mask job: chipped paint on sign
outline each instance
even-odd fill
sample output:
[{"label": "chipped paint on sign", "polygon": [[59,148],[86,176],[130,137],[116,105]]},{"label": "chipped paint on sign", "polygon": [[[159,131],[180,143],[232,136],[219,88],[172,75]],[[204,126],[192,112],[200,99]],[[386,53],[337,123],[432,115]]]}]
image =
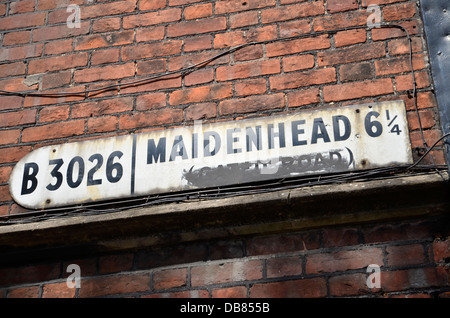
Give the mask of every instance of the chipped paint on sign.
[{"label": "chipped paint on sign", "polygon": [[306,175],[368,169],[387,166],[412,164],[412,157],[404,101],[393,101],[380,103],[340,107],[235,121],[195,125],[145,133],[43,147],[32,152],[19,161],[13,170],[10,180],[10,192],[17,203],[28,208],[41,208],[79,204],[101,200],[107,200],[194,189],[199,189]]}]

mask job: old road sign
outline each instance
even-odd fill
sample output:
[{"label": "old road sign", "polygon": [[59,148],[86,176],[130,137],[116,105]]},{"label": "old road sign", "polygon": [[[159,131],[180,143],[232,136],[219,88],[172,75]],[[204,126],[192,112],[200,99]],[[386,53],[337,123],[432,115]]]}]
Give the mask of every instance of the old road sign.
[{"label": "old road sign", "polygon": [[27,208],[37,209],[154,194],[213,187],[312,174],[349,171],[396,165],[412,164],[412,156],[405,110],[403,101],[388,102],[341,107],[235,121],[205,124],[197,123],[190,126],[108,138],[43,147],[31,152],[18,162],[14,168],[9,182],[11,195],[17,203]]}]

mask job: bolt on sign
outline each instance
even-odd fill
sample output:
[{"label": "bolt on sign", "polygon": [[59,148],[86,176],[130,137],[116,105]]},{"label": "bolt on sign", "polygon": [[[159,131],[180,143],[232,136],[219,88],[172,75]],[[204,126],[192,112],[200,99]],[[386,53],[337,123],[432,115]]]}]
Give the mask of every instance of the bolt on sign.
[{"label": "bolt on sign", "polygon": [[145,133],[43,147],[28,154],[17,163],[12,172],[9,184],[11,195],[18,204],[28,208],[45,208],[179,191],[224,186],[258,181],[318,174],[368,169],[380,167],[412,164],[412,156],[405,110],[403,101],[385,102],[300,112],[235,121],[194,125]]}]

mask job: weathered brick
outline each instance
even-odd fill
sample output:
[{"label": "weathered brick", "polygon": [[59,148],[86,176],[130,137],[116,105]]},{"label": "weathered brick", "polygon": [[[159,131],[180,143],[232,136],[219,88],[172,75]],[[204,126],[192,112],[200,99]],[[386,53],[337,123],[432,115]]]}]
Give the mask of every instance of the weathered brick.
[{"label": "weathered brick", "polygon": [[42,56],[43,50],[43,44],[33,44],[29,45],[20,46],[16,47],[4,48],[0,51],[0,62],[7,61],[11,61],[24,59],[33,57],[37,57]]},{"label": "weathered brick", "polygon": [[318,66],[323,66],[334,65],[344,63],[348,63],[379,58],[385,56],[385,49],[383,43],[378,43],[374,44],[364,44],[352,47],[341,48],[334,50],[320,52],[317,54]]},{"label": "weathered brick", "polygon": [[91,53],[91,66],[113,63],[118,62],[120,57],[120,49],[118,48],[107,48],[109,49],[100,50],[96,50]]},{"label": "weathered brick", "polygon": [[256,78],[254,79],[250,79],[246,80],[238,81],[235,82],[235,95],[238,96],[256,95],[265,93],[267,90],[267,84],[266,79],[262,78]]},{"label": "weathered brick", "polygon": [[121,18],[119,17],[114,17],[110,18],[103,18],[93,21],[93,25],[92,27],[93,33],[97,33],[115,31],[120,30],[121,26]]},{"label": "weathered brick", "polygon": [[285,257],[281,257],[271,258],[267,259],[266,264],[267,278],[271,278],[289,276],[302,275],[302,268],[303,258],[300,256],[287,256]]},{"label": "weathered brick", "polygon": [[89,134],[100,133],[109,132],[117,130],[118,124],[118,120],[117,116],[102,116],[104,117],[89,118],[87,121],[87,128],[86,133]]},{"label": "weathered brick", "polygon": [[[388,42],[388,49],[390,56],[394,55],[409,54],[410,52],[410,47],[408,39],[394,39],[389,41]],[[412,37],[411,40],[411,48],[413,53],[417,53],[423,49],[423,43],[421,38],[417,37]]]},{"label": "weathered brick", "polygon": [[[373,243],[395,241],[426,238],[429,234],[426,225],[420,223],[418,224],[403,224],[387,225],[377,226],[369,228],[363,229],[363,232],[365,243]],[[435,134],[438,135],[439,133]]]},{"label": "weathered brick", "polygon": [[229,24],[231,29],[237,28],[258,24],[258,13],[255,11],[248,11],[250,12],[245,12],[233,14],[229,16]]},{"label": "weathered brick", "polygon": [[261,111],[273,109],[279,109],[285,106],[284,94],[280,94],[264,95],[254,95],[241,98],[237,99],[226,100],[219,103],[219,111],[221,115],[227,115],[243,113],[248,113]]},{"label": "weathered brick", "polygon": [[311,278],[296,280],[292,280],[280,282],[276,282],[260,284],[255,284],[250,287],[250,297],[253,298],[314,298],[325,297],[327,294],[326,280],[319,276],[318,278]]},{"label": "weathered brick", "polygon": [[320,102],[320,95],[319,88],[309,88],[301,90],[297,90],[287,93],[287,99],[288,107],[295,107],[318,103]]},{"label": "weathered brick", "polygon": [[316,249],[319,247],[319,237],[316,232],[307,233],[289,234],[274,236],[268,236],[251,238],[247,243],[247,255],[262,255],[282,253],[298,251],[302,251]]},{"label": "weathered brick", "polygon": [[250,280],[261,279],[263,268],[261,260],[244,260],[219,264],[203,265],[191,267],[191,286],[195,287],[198,286],[203,286],[212,284],[216,284],[234,282],[238,282]]},{"label": "weathered brick", "polygon": [[324,230],[323,237],[323,241],[324,247],[331,247],[348,246],[357,245],[359,241],[359,235],[357,230],[352,228],[348,228],[342,229],[338,228],[336,229],[331,228]]},{"label": "weathered brick", "polygon": [[173,9],[162,10],[151,12],[125,16],[123,18],[123,29],[129,29],[146,26],[155,25],[171,22],[173,22],[181,20],[181,8],[171,8]]},{"label": "weathered brick", "polygon": [[151,93],[137,96],[136,101],[136,110],[140,111],[143,110],[148,110],[161,108],[166,106],[167,105],[166,98],[166,94],[161,92],[157,92],[155,93]]},{"label": "weathered brick", "polygon": [[448,280],[447,275],[435,268],[419,268],[415,269],[392,271],[382,271],[380,279],[382,291],[398,291],[407,290],[413,288],[424,288],[444,286],[448,284]]},{"label": "weathered brick", "polygon": [[21,108],[23,101],[24,98],[19,96],[12,96],[0,95],[0,110],[3,111],[3,110],[16,109]]},{"label": "weathered brick", "polygon": [[223,0],[215,2],[215,13],[218,14],[230,13],[250,10],[263,8],[275,5],[275,0],[259,0],[257,1],[253,0],[249,1],[231,0]]},{"label": "weathered brick", "polygon": [[31,146],[20,146],[16,147],[0,148],[0,163],[10,163],[19,161],[24,156],[31,151]]},{"label": "weathered brick", "polygon": [[33,0],[20,0],[22,1],[18,1],[12,2],[10,3],[9,14],[15,14],[22,13],[33,12],[35,7],[35,1]]},{"label": "weathered brick", "polygon": [[[4,130],[0,131],[0,145],[16,144],[19,140],[20,134],[20,130],[18,129],[11,129],[9,130]],[[0,177],[1,175],[1,168],[0,170]]]},{"label": "weathered brick", "polygon": [[151,91],[158,90],[173,88],[177,88],[181,87],[181,75],[171,75],[169,76],[159,77],[155,80],[147,80],[143,82],[135,84],[127,84],[136,81],[136,79],[122,80],[120,88],[122,94],[131,94]]},{"label": "weathered brick", "polygon": [[38,12],[34,13],[29,13],[18,15],[13,15],[5,17],[0,17],[0,30],[21,29],[30,27],[34,27],[41,26],[45,24],[46,14],[45,12]]},{"label": "weathered brick", "polygon": [[169,101],[170,105],[177,105],[193,103],[224,99],[232,96],[232,83],[226,83],[224,84],[219,84],[207,86],[203,86],[181,90],[173,91],[169,96]]},{"label": "weathered brick", "polygon": [[234,287],[223,288],[217,289],[212,289],[211,293],[213,298],[247,298],[247,288],[244,286],[236,286]]},{"label": "weathered brick", "polygon": [[335,101],[347,100],[380,95],[388,94],[393,93],[393,89],[392,80],[388,78],[383,78],[381,79],[371,80],[360,82],[353,82],[329,86],[325,86],[323,90],[324,101],[328,102]]},{"label": "weathered brick", "polygon": [[167,1],[165,0],[140,0],[139,3],[139,9],[143,11],[152,10],[162,9],[166,7],[167,3]]},{"label": "weathered brick", "polygon": [[440,262],[446,261],[450,256],[450,238],[447,237],[446,239],[436,240],[433,241],[433,249],[434,261],[439,263]]},{"label": "weathered brick", "polygon": [[20,287],[12,289],[7,290],[7,298],[38,298],[39,296],[39,291],[40,287],[38,286],[31,286],[27,287]]},{"label": "weathered brick", "polygon": [[0,286],[11,286],[21,284],[28,284],[50,280],[59,278],[60,272],[61,272],[59,263],[36,263],[32,265],[21,266],[17,266],[9,268],[4,268],[0,269]]},{"label": "weathered brick", "polygon": [[216,68],[216,77],[217,81],[225,81],[239,79],[247,78],[265,75],[280,73],[281,69],[279,60],[271,59],[272,60],[258,61],[238,64],[231,66],[224,66]]},{"label": "weathered brick", "polygon": [[51,40],[60,39],[78,36],[88,34],[90,26],[90,22],[82,21],[80,28],[69,28],[65,25],[51,26],[40,28],[33,30],[33,42],[49,41]]},{"label": "weathered brick", "polygon": [[[378,60],[374,62],[376,76],[388,75],[406,72],[410,72],[411,70],[410,60],[409,56],[400,56],[402,57],[397,57],[385,59]],[[421,54],[419,55],[414,55],[412,58],[413,66],[414,70],[419,70],[425,68],[425,57]]]},{"label": "weathered brick", "polygon": [[340,78],[342,82],[349,81],[359,81],[373,78],[373,68],[371,62],[361,62],[359,63],[345,64],[340,67]]},{"label": "weathered brick", "polygon": [[387,262],[387,266],[401,266],[416,265],[425,263],[425,255],[423,246],[419,244],[411,244],[413,245],[408,245],[390,246],[386,247]]},{"label": "weathered brick", "polygon": [[358,9],[359,5],[359,1],[355,0],[327,0],[327,12],[332,13],[351,10]]},{"label": "weathered brick", "polygon": [[128,46],[122,48],[122,57],[123,61],[136,60],[140,59],[157,57],[177,54],[181,52],[182,41],[176,40],[170,41],[165,41],[161,43],[153,43]]},{"label": "weathered brick", "polygon": [[41,89],[45,90],[46,89],[58,87],[63,86],[70,84],[72,74],[71,71],[61,71],[61,72],[46,74],[43,75],[41,81]]},{"label": "weathered brick", "polygon": [[64,281],[65,282],[44,284],[42,288],[42,298],[75,298],[75,294],[76,290],[75,288],[70,288],[68,287],[66,282]]},{"label": "weathered brick", "polygon": [[204,119],[213,118],[217,116],[217,105],[214,103],[201,103],[199,104],[195,104],[191,105],[186,108],[185,107],[185,112],[186,120],[199,120]]},{"label": "weathered brick", "polygon": [[75,120],[71,121],[49,124],[26,128],[23,130],[22,137],[22,141],[25,142],[39,141],[62,138],[81,135],[84,134],[85,122],[84,120]]},{"label": "weathered brick", "polygon": [[367,22],[367,18],[370,14],[363,10],[361,11],[351,11],[340,13],[333,14],[320,17],[315,17],[313,20],[313,27],[314,31],[326,31],[346,28],[349,27],[364,26]]},{"label": "weathered brick", "polygon": [[348,296],[365,295],[369,293],[368,287],[366,283],[366,275],[361,273],[354,274],[342,275],[331,277],[329,280],[330,296],[335,296],[339,297]]},{"label": "weathered brick", "polygon": [[291,72],[286,74],[278,75],[270,77],[270,86],[272,90],[280,90],[296,88],[322,84],[336,82],[336,70],[332,67],[328,68],[307,70],[308,71],[295,72]]},{"label": "weathered brick", "polygon": [[69,39],[54,40],[47,43],[46,42],[45,49],[45,55],[54,55],[73,52],[73,45],[74,39],[69,38]]},{"label": "weathered brick", "polygon": [[1,90],[18,92],[36,90],[38,87],[38,82],[33,81],[29,83],[26,83],[23,78],[19,77],[8,77],[8,78],[0,80],[0,88]]},{"label": "weathered brick", "polygon": [[90,82],[107,80],[124,78],[134,76],[135,72],[135,67],[134,63],[126,63],[124,64],[110,65],[98,67],[94,67],[80,70],[76,70],[74,73],[74,82],[79,83],[85,83]]},{"label": "weathered brick", "polygon": [[214,70],[212,69],[201,69],[185,75],[184,78],[184,82],[185,86],[190,86],[208,83],[213,81],[214,79]]},{"label": "weathered brick", "polygon": [[99,257],[99,273],[112,273],[124,271],[128,271],[132,269],[133,261],[133,253],[123,253],[125,254],[107,255]]},{"label": "weathered brick", "polygon": [[[412,74],[407,74],[405,75],[400,75],[395,77],[395,86],[397,91],[413,90],[413,79]],[[430,86],[430,80],[427,71],[418,71],[420,72],[415,72],[416,89],[417,88],[424,88]]]},{"label": "weathered brick", "polygon": [[26,65],[24,63],[20,62],[12,62],[14,63],[4,64],[0,65],[0,78],[3,78],[12,76],[21,75],[25,74]]},{"label": "weathered brick", "polygon": [[338,47],[346,46],[366,42],[367,38],[366,30],[362,29],[356,29],[352,30],[342,31],[336,33],[334,37],[335,41],[335,46]]},{"label": "weathered brick", "polygon": [[226,18],[222,17],[218,17],[216,18],[200,19],[200,20],[180,22],[175,24],[171,24],[167,26],[167,37],[178,37],[187,35],[191,35],[211,32],[225,30],[227,26]]},{"label": "weathered brick", "polygon": [[278,56],[287,55],[309,51],[330,48],[331,44],[329,38],[325,35],[320,35],[322,36],[311,37],[286,41],[272,43],[266,44],[266,51],[267,57],[273,57]]},{"label": "weathered brick", "polygon": [[412,2],[406,2],[408,3],[403,3],[395,4],[383,7],[382,12],[384,21],[392,21],[409,19],[414,17],[416,13],[416,3]]},{"label": "weathered brick", "polygon": [[[169,71],[173,71],[193,66],[201,63],[207,60],[214,58],[216,54],[212,52],[203,53],[182,54],[184,55],[177,56],[169,59]],[[210,62],[201,64],[200,66],[208,66],[224,64],[228,64],[230,60],[230,55],[226,55],[212,60]]]},{"label": "weathered brick", "polygon": [[166,124],[171,124],[183,121],[183,111],[180,109],[158,109],[150,111],[138,113],[133,113],[127,114],[120,116],[119,121],[119,129],[132,129],[145,127],[149,127]]},{"label": "weathered brick", "polygon": [[283,69],[285,72],[289,72],[299,70],[312,68],[315,64],[315,60],[314,55],[310,54],[304,54],[306,55],[291,56],[287,57],[283,57],[282,61],[283,65]]},{"label": "weathered brick", "polygon": [[161,40],[164,38],[165,34],[165,27],[163,26],[153,26],[155,27],[140,28],[136,30],[136,41],[137,43],[141,42],[156,41]]},{"label": "weathered brick", "polygon": [[[398,28],[373,28],[372,31],[372,39],[375,41],[379,41],[393,38],[404,37],[406,33],[402,29]],[[409,35],[412,36],[421,32],[422,27],[416,19],[411,21],[407,21],[398,23],[407,30]]]},{"label": "weathered brick", "polygon": [[79,297],[83,298],[87,298],[110,295],[131,293],[148,291],[150,284],[150,274],[128,274],[126,275],[121,275],[97,277],[81,280],[81,287],[79,291]]},{"label": "weathered brick", "polygon": [[116,114],[131,111],[133,108],[133,97],[123,97],[121,98],[105,99],[105,100],[86,102],[72,105],[72,109],[71,113],[73,118],[92,117],[99,116],[107,114]]},{"label": "weathered brick", "polygon": [[306,34],[311,32],[311,24],[309,20],[310,19],[304,19],[300,20],[295,20],[282,23],[279,23],[279,29],[280,37],[293,37]]},{"label": "weathered brick", "polygon": [[70,109],[69,105],[62,105],[58,106],[53,106],[42,108],[39,113],[39,122],[41,123],[50,122],[63,121],[69,119],[69,115]]},{"label": "weathered brick", "polygon": [[253,46],[248,46],[240,49],[233,53],[235,62],[241,61],[244,61],[260,59],[264,57],[264,50],[262,46],[263,45],[251,45]]},{"label": "weathered brick", "polygon": [[124,45],[128,44],[133,43],[134,39],[134,31],[120,31],[118,32],[114,32],[102,34],[97,34],[89,35],[78,37],[75,41],[75,50],[90,50],[105,47]]},{"label": "weathered brick", "polygon": [[315,273],[336,272],[344,271],[352,269],[359,269],[364,268],[371,264],[383,265],[383,251],[379,248],[363,248],[359,250],[344,250],[323,254],[319,253],[306,256],[306,273],[311,274]]},{"label": "weathered brick", "polygon": [[261,23],[272,23],[276,22],[289,20],[320,15],[324,13],[324,2],[320,1],[316,1],[312,2],[309,2],[297,4],[289,6],[284,6],[280,7],[261,10]]},{"label": "weathered brick", "polygon": [[15,45],[29,43],[31,39],[31,31],[18,31],[16,32],[9,32],[4,35],[3,40],[3,44],[4,46],[11,45]]},{"label": "weathered brick", "polygon": [[435,116],[436,116],[434,111],[430,109],[426,110],[423,110],[419,111],[420,120],[420,124],[419,126],[419,121],[417,117],[417,113],[415,112],[408,112],[407,114],[408,126],[410,131],[418,129],[421,127],[424,129],[430,128],[435,126],[436,124]]},{"label": "weathered brick", "polygon": [[28,74],[47,73],[47,72],[58,71],[73,68],[79,67],[86,66],[88,62],[88,53],[75,53],[73,54],[43,58],[38,60],[33,60],[29,62],[28,70]]},{"label": "weathered brick", "polygon": [[75,95],[75,92],[84,92],[84,87],[82,88],[74,86],[69,88],[59,88],[55,90],[49,90],[45,93],[63,93],[68,95],[58,96],[26,96],[24,100],[24,107],[42,106],[46,105],[67,103],[70,102],[84,100],[84,94]]},{"label": "weathered brick", "polygon": [[271,26],[257,27],[252,27],[247,30],[238,30],[222,33],[216,34],[214,38],[214,47],[217,48],[232,47],[253,42],[256,42],[272,40],[277,38],[277,30],[275,25],[269,25]]},{"label": "weathered brick", "polygon": [[212,3],[207,3],[203,4],[199,4],[190,6],[185,8],[184,11],[184,17],[187,21],[188,20],[203,18],[208,17],[212,15]]},{"label": "weathered brick", "polygon": [[17,111],[11,112],[1,113],[0,120],[0,127],[8,127],[21,125],[32,124],[36,122],[36,113],[37,113],[36,109],[29,109],[27,110]]},{"label": "weathered brick", "polygon": [[184,44],[183,48],[184,52],[190,52],[209,49],[212,48],[212,39],[211,35],[204,35],[202,36],[198,36],[184,39]]},{"label": "weathered brick", "polygon": [[174,269],[170,269],[155,271],[153,274],[153,286],[155,290],[161,290],[178,287],[186,286],[187,282],[187,268],[176,268]]}]

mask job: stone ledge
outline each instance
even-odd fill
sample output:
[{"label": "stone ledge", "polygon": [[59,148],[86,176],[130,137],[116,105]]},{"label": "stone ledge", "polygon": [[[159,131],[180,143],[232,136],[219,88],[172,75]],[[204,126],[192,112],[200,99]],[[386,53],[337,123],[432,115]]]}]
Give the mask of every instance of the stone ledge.
[{"label": "stone ledge", "polygon": [[177,244],[190,241],[206,240],[294,231],[314,228],[400,219],[449,213],[450,209],[449,183],[436,173],[430,173],[425,175],[405,176],[381,180],[374,180],[305,187],[227,198],[192,201],[151,206],[97,215],[84,215],[80,213],[73,216],[28,223],[7,225],[0,226],[0,249],[3,261],[48,254],[57,251],[59,256],[66,252],[72,254],[84,254],[117,251],[166,244]]}]

